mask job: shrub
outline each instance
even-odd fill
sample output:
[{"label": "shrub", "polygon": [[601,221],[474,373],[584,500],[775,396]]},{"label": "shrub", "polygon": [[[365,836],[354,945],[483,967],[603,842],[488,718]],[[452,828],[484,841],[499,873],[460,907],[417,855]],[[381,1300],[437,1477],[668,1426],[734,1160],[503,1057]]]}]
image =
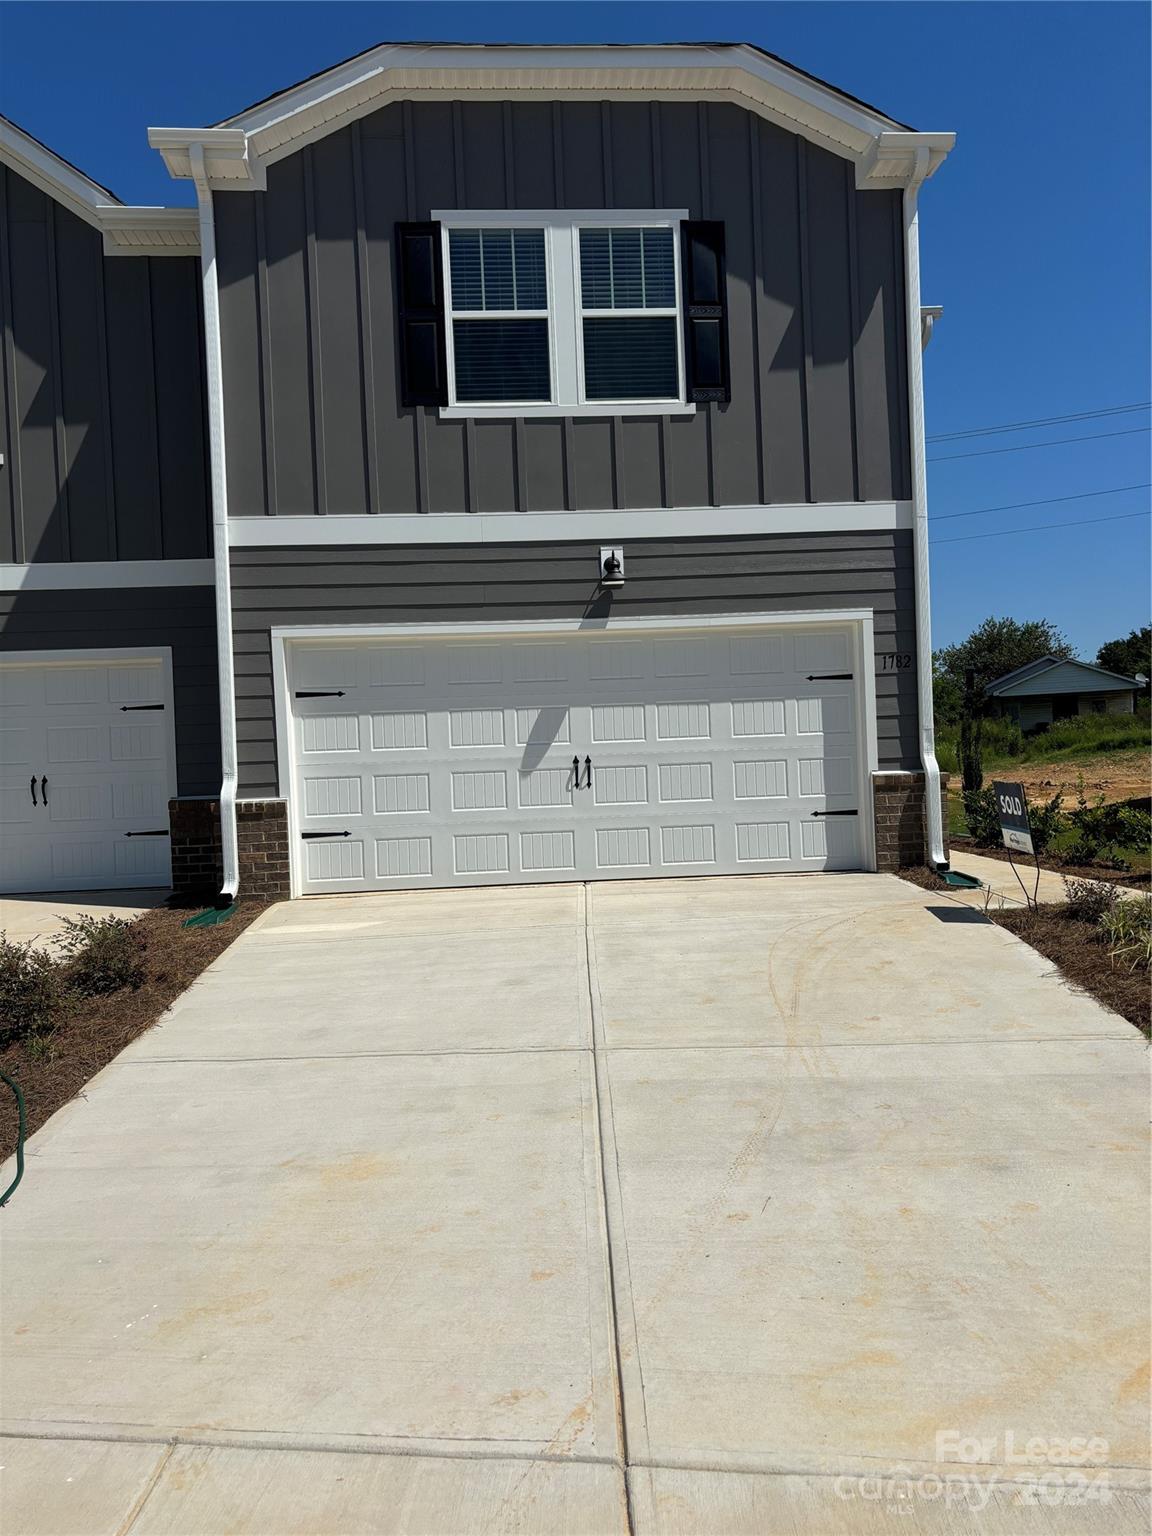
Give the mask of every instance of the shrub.
[{"label": "shrub", "polygon": [[1108,883],[1065,877],[1064,883],[1068,913],[1071,917],[1098,925],[1121,898],[1117,887]]},{"label": "shrub", "polygon": [[1100,927],[1114,964],[1119,964],[1130,970],[1149,969],[1152,964],[1152,897],[1143,896],[1118,901],[1100,920]]},{"label": "shrub", "polygon": [[962,797],[966,824],[969,836],[980,846],[999,846],[1002,842],[998,810],[993,791],[991,787],[977,792],[966,792]]},{"label": "shrub", "polygon": [[1067,825],[1067,818],[1063,811],[1063,795],[1058,792],[1044,803],[1029,803],[1029,816],[1034,847],[1037,853],[1045,852]]},{"label": "shrub", "polygon": [[5,1045],[19,1039],[38,1036],[51,1030],[63,1020],[74,1000],[74,995],[65,972],[50,955],[33,947],[32,943],[18,944],[0,933],[0,1044]]},{"label": "shrub", "polygon": [[110,916],[99,918],[86,914],[64,921],[64,933],[55,941],[73,988],[83,996],[104,995],[127,987],[138,988],[144,977],[141,946],[130,921]]},{"label": "shrub", "polygon": [[1076,836],[1065,852],[1069,861],[1083,863],[1104,862],[1119,868],[1127,868],[1127,862],[1119,856],[1120,850],[1137,847],[1146,848],[1152,831],[1152,817],[1146,809],[1121,802],[1106,803],[1102,794],[1089,804],[1082,776],[1079,783],[1076,808],[1067,815]]}]

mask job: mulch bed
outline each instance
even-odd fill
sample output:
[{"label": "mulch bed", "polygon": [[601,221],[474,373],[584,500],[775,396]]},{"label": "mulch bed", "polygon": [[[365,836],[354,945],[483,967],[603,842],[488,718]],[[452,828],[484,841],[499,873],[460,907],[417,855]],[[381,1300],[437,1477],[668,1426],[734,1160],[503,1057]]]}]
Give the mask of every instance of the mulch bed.
[{"label": "mulch bed", "polygon": [[1054,963],[1065,979],[1132,1023],[1146,1036],[1152,1033],[1152,995],[1147,972],[1114,966],[1095,926],[1091,923],[1072,917],[1062,904],[1042,904],[1031,911],[1022,908],[989,913],[992,920],[1010,931]]},{"label": "mulch bed", "polygon": [[[84,1000],[51,1034],[30,1045],[25,1039],[0,1050],[0,1068],[20,1084],[26,1103],[27,1132],[29,1136],[133,1040],[154,1024],[163,1013],[266,907],[267,903],[243,903],[229,920],[213,927],[185,929],[182,925],[195,911],[162,909],[145,912],[132,924],[143,951],[144,980],[140,986]],[[14,1095],[0,1082],[0,1158],[15,1151],[17,1119]]]},{"label": "mulch bed", "polygon": [[[1063,903],[1043,904],[1031,911],[1023,907],[997,907],[990,905],[985,915],[988,920],[1004,927],[1054,963],[1067,983],[1085,992],[1132,1023],[1146,1035],[1152,1033],[1152,990],[1147,972],[1114,966],[1094,924],[1073,917]],[[932,892],[947,892],[951,890],[936,872],[926,867],[900,868],[899,877]]]},{"label": "mulch bed", "polygon": [[[1051,854],[1040,855],[1041,869],[1075,878],[1083,878],[1112,883],[1139,889],[1148,889],[1152,883],[1152,871],[1119,871],[1098,865],[1082,865],[1062,862]],[[981,847],[966,838],[954,836],[950,840],[950,856],[961,859],[965,853],[995,859],[1005,863],[1011,863],[1007,848],[999,847]],[[1025,856],[1015,860],[1027,882],[1028,870],[1035,872],[1035,863]]]}]

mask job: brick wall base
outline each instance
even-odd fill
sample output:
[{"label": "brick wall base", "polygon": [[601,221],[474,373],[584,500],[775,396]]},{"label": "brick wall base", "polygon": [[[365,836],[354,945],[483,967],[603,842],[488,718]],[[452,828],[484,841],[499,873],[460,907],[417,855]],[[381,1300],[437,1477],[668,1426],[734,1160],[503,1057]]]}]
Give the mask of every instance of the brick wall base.
[{"label": "brick wall base", "polygon": [[172,882],[174,893],[178,896],[209,901],[219,893],[223,878],[219,804],[215,799],[174,799],[169,802],[172,862]]},{"label": "brick wall base", "polygon": [[238,855],[241,894],[267,900],[289,899],[290,891],[287,803],[282,800],[239,801],[237,805]]},{"label": "brick wall base", "polygon": [[[873,775],[873,801],[875,824],[877,867],[880,872],[895,872],[898,868],[924,865],[929,858],[926,819],[925,775],[921,772],[881,772]],[[947,775],[941,775],[941,799],[946,853],[947,849]]]},{"label": "brick wall base", "polygon": [[[238,855],[241,896],[265,900],[287,899],[289,895],[289,863],[287,806],[283,800],[238,801],[237,808]],[[172,887],[179,896],[208,900],[219,893],[223,878],[219,801],[214,799],[175,799],[169,802],[172,848]]]}]

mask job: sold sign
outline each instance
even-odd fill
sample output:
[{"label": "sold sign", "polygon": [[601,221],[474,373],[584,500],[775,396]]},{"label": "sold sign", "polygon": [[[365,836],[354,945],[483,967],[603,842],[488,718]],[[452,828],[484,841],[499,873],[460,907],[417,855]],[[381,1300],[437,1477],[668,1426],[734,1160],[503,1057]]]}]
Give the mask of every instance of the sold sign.
[{"label": "sold sign", "polygon": [[1026,795],[1021,783],[994,782],[993,789],[1003,841],[1006,848],[1034,855]]}]

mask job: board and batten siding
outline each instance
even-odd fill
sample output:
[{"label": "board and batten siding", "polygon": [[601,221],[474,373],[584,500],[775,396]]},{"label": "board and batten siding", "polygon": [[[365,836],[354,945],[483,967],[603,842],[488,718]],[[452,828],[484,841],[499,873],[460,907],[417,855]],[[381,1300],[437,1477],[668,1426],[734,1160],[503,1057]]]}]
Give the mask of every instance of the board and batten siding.
[{"label": "board and batten siding", "polygon": [[220,793],[221,773],[214,587],[179,587],[0,592],[0,657],[18,652],[143,647],[171,647],[172,653],[178,792],[183,795],[216,795]]},{"label": "board and batten siding", "polygon": [[[214,198],[221,289],[230,513],[243,516],[571,510],[908,499],[909,487],[900,191],[856,191],[852,164],[734,105],[709,102],[441,102],[394,102],[268,168],[266,192],[220,191]],[[725,222],[732,399],[684,417],[443,421],[435,408],[400,407],[393,224],[450,208],[610,209],[687,208],[690,216]]]},{"label": "board and batten siding", "polygon": [[211,553],[199,258],[104,256],[100,233],[8,167],[0,163],[0,453],[0,563],[201,558]]},{"label": "board and batten siding", "polygon": [[[252,798],[278,795],[270,630],[288,625],[476,622],[591,617],[612,613],[627,617],[868,608],[874,611],[879,761],[882,768],[919,767],[915,670],[914,581],[910,531],[634,541],[627,545],[627,583],[610,597],[597,589],[598,546],[580,543],[438,546],[238,548],[231,551],[231,567],[240,794]],[[914,665],[899,671],[884,668],[882,657],[894,652],[909,656]]]}]

